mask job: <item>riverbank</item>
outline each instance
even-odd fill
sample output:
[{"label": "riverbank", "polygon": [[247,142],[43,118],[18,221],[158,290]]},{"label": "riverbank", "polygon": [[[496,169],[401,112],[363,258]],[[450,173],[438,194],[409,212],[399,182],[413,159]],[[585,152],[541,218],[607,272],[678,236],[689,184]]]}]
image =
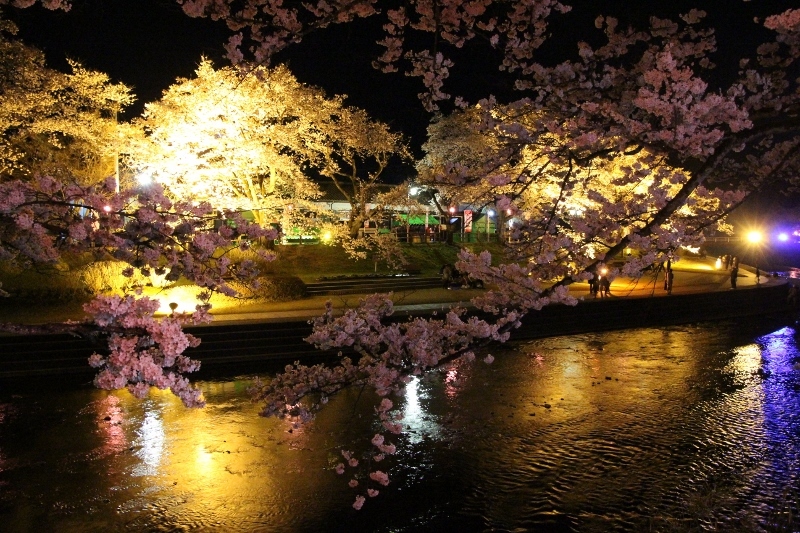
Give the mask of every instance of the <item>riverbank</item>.
[{"label": "riverbank", "polygon": [[[788,281],[780,278],[755,278],[753,272],[742,269],[737,289],[730,289],[729,272],[714,270],[711,261],[685,261],[675,267],[675,280],[671,295],[663,289],[663,276],[637,280],[621,278],[614,281],[610,298],[592,298],[585,283],[574,284],[569,290],[580,300],[577,306],[551,305],[528,315],[512,334],[512,340],[525,340],[579,333],[705,322],[726,319],[746,320],[750,317],[785,314],[787,322],[794,319],[788,314],[794,310],[787,302]],[[186,354],[203,362],[202,378],[212,378],[282,361],[319,360],[336,354],[319,352],[302,340],[312,332],[308,320],[322,313],[326,299],[331,300],[338,314],[354,306],[363,295],[322,296],[278,304],[255,305],[218,313],[213,325],[189,329],[204,341]],[[95,349],[83,340],[65,335],[0,336],[0,379],[73,375],[82,379],[91,379],[92,371],[85,362]],[[426,316],[444,311],[454,304],[466,305],[480,290],[428,288],[394,293],[395,317]]]}]

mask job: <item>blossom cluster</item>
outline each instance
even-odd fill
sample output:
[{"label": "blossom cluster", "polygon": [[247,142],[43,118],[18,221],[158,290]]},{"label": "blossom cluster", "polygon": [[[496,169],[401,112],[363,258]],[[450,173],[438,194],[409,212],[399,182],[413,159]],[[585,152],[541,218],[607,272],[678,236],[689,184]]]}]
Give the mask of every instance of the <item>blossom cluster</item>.
[{"label": "blossom cluster", "polygon": [[[147,275],[151,270],[172,280],[184,277],[209,290],[234,294],[226,279],[236,275],[251,280],[258,272],[246,263],[234,273],[226,256],[228,251],[262,237],[274,238],[277,233],[247,222],[237,213],[222,214],[232,224],[215,224],[219,217],[209,206],[169,201],[158,185],[143,190],[115,194],[112,180],[99,187],[83,187],[44,176],[26,182],[15,180],[0,183],[0,259],[24,266],[54,264],[65,252],[94,255],[99,258],[110,256],[129,263],[128,276],[136,269]],[[99,369],[94,384],[103,389],[127,388],[141,398],[151,386],[172,390],[188,406],[202,406],[203,400],[184,375],[199,369],[199,363],[183,355],[185,350],[198,344],[200,340],[183,332],[183,325],[209,322],[208,305],[200,301],[195,312],[160,318],[153,316],[160,305],[157,301],[131,294],[124,296],[100,296],[83,307],[90,318],[86,322],[65,324],[57,329],[105,341],[108,347],[106,355],[95,353],[89,360],[90,365]],[[34,328],[3,324],[2,330],[31,332]],[[54,331],[53,325],[41,325],[39,331]]]}]

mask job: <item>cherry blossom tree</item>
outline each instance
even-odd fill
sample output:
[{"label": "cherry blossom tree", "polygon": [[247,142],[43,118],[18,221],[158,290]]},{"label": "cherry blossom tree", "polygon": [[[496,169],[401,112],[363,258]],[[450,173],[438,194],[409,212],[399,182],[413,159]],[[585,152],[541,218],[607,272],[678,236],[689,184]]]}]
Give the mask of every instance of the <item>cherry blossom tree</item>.
[{"label": "cherry blossom tree", "polygon": [[[236,246],[247,249],[249,240],[265,237],[275,238],[275,232],[246,222],[239,213],[227,212],[222,215],[232,223],[218,224],[220,214],[206,203],[174,202],[167,198],[159,186],[117,194],[113,177],[101,186],[86,187],[63,183],[48,177],[39,177],[30,181],[13,180],[0,183],[0,260],[22,266],[41,266],[55,263],[62,254],[91,254],[99,258],[111,257],[131,264],[125,275],[131,275],[135,268],[147,276],[151,271],[173,280],[184,277],[207,289],[206,301],[211,291],[235,294],[225,279],[232,276],[251,281],[257,273],[252,263],[245,262],[232,272],[228,252]],[[185,348],[198,345],[198,339],[181,331],[183,325],[207,322],[209,306],[201,301],[194,313],[176,313],[164,318],[154,317],[160,302],[133,294],[122,296],[101,296],[83,307],[89,318],[83,322],[30,326],[7,323],[0,324],[0,330],[17,333],[46,332],[66,332],[107,343],[107,353],[93,355],[88,362],[99,371],[94,382],[99,388],[112,389],[127,387],[138,397],[143,397],[151,386],[171,389],[188,406],[201,406],[204,400],[184,375],[199,368],[199,363],[183,355]],[[271,259],[270,254],[262,253],[263,259]]]},{"label": "cherry blossom tree", "polygon": [[0,56],[3,66],[0,76],[0,94],[4,95],[0,103],[0,179],[29,178],[39,172],[67,181],[78,180],[86,184],[98,183],[115,170],[121,137],[127,135],[127,125],[117,123],[117,114],[134,101],[128,86],[112,83],[105,74],[85,69],[78,62],[69,61],[72,72],[65,74],[46,67],[43,53],[12,38],[17,30],[13,24],[0,17]]},{"label": "cherry blossom tree", "polygon": [[129,165],[141,179],[154,181],[163,185],[170,196],[208,202],[219,208],[253,211],[256,222],[264,225],[313,208],[312,200],[320,194],[318,187],[306,174],[314,148],[323,142],[319,117],[338,105],[338,101],[327,100],[322,91],[299,83],[286,68],[267,69],[262,67],[244,73],[230,67],[215,69],[209,60],[202,60],[193,78],[180,80],[168,88],[160,101],[146,104],[143,116],[134,122],[141,132],[126,149],[130,160]]},{"label": "cherry blossom tree", "polygon": [[[460,48],[484,43],[494,51],[498,68],[513,81],[518,98],[502,102],[489,95],[474,106],[456,98],[467,132],[450,140],[478,144],[478,152],[432,159],[432,179],[445,185],[464,188],[477,199],[491,199],[518,222],[513,229],[515,261],[493,266],[490,255],[462,253],[459,269],[496,287],[472,302],[494,319],[479,319],[455,308],[442,317],[392,322],[392,302],[386,295],[366,298],[361,307],[336,318],[330,310],[316,321],[310,342],[324,348],[349,347],[358,354],[358,359],[343,358],[336,366],[295,364],[274,379],[255,388],[255,395],[264,405],[264,414],[305,421],[337,391],[352,385],[371,386],[382,400],[375,410],[385,430],[370,440],[376,458],[392,452],[391,434],[401,430],[400,413],[387,396],[401,389],[410,376],[475,357],[477,347],[506,338],[525,314],[553,303],[576,304],[567,287],[572,283],[589,277],[598,264],[620,256],[625,247],[638,250],[620,269],[631,276],[682,244],[700,242],[702,230],[717,223],[747,195],[767,186],[793,186],[800,169],[800,81],[800,9],[789,9],[755,21],[769,35],[750,54],[721,69],[715,63],[730,60],[718,50],[717,37],[701,10],[693,9],[673,19],[651,16],[646,27],[630,28],[611,16],[597,16],[591,42],[580,41],[558,61],[539,57],[552,20],[571,9],[557,0],[418,1],[398,7],[373,0],[323,0],[298,4],[261,0],[179,0],[187,14],[224,20],[235,33],[227,45],[231,60],[266,63],[279,51],[301,40],[309,32],[379,14],[385,16],[384,53],[376,59],[376,66],[390,72],[406,61],[408,73],[422,78],[422,103],[432,110],[450,96],[443,90]],[[353,505],[356,509],[390,482],[384,469],[370,471],[368,488],[351,479],[360,492]],[[347,449],[336,472],[359,467],[359,460]],[[446,148],[431,143],[428,153]]]},{"label": "cherry blossom tree", "polygon": [[364,110],[344,106],[331,116],[324,130],[325,140],[317,149],[315,165],[323,176],[329,178],[351,205],[348,224],[348,234],[350,238],[356,238],[365,221],[372,219],[370,205],[376,203],[379,193],[378,182],[393,157],[400,159],[410,159],[410,155],[403,143],[401,135],[391,132],[386,125],[371,119]]},{"label": "cherry blossom tree", "polygon": [[220,207],[251,210],[259,224],[281,221],[295,225],[303,221],[297,217],[318,209],[311,201],[321,194],[315,179],[330,179],[352,206],[347,234],[354,238],[370,215],[369,208],[377,193],[376,183],[394,155],[408,157],[400,135],[391,132],[387,126],[371,119],[365,111],[344,105],[344,96],[328,98],[321,89],[302,84],[283,66],[272,69],[257,67],[215,69],[208,60],[202,60],[194,78],[180,81],[170,87],[159,102],[146,104],[143,117],[134,122],[143,134],[131,137],[133,142],[126,148],[132,168],[143,178],[161,183],[173,197],[208,201]]}]

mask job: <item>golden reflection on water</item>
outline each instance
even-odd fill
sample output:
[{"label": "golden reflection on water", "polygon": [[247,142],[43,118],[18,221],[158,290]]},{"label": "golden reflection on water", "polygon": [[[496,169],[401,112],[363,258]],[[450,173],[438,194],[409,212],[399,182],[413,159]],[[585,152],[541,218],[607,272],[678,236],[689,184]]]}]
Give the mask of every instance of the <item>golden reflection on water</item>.
[{"label": "golden reflection on water", "polygon": [[102,444],[95,452],[100,456],[104,456],[120,452],[128,447],[128,442],[123,425],[123,410],[120,404],[120,399],[118,395],[110,394],[102,399],[93,403],[98,433],[102,436]]},{"label": "golden reflection on water", "polygon": [[733,373],[740,376],[751,376],[758,372],[762,365],[762,357],[761,348],[756,344],[749,344],[749,345],[738,347],[733,350],[734,357],[730,360],[724,371]]},{"label": "golden reflection on water", "polygon": [[115,391],[94,403],[99,433],[103,440],[101,448],[105,455],[115,455],[126,473],[124,490],[131,491],[133,499],[120,506],[121,511],[138,516],[144,510],[137,494],[147,498],[149,511],[143,515],[151,519],[154,513],[169,522],[180,523],[184,516],[208,524],[235,520],[233,516],[245,506],[256,508],[282,498],[270,473],[302,470],[292,466],[301,459],[294,450],[302,449],[306,436],[291,429],[288,423],[258,416],[257,407],[241,394],[244,387],[240,382],[218,383],[200,383],[209,405],[202,409],[187,409],[168,391],[153,390],[144,401],[136,399],[126,391]]},{"label": "golden reflection on water", "polygon": [[[677,493],[662,480],[667,470],[681,483],[677,496],[686,499],[698,484],[730,463],[766,473],[768,465],[751,466],[765,435],[764,399],[758,376],[763,364],[761,349],[755,344],[699,353],[693,340],[696,330],[690,327],[627,331],[546,339],[494,349],[495,363],[456,364],[439,373],[411,379],[400,396],[390,398],[404,414],[405,437],[388,436],[401,453],[380,466],[393,464],[421,486],[439,461],[463,475],[452,483],[479,483],[475,502],[469,494],[457,500],[499,529],[526,522],[541,509],[579,514],[588,506],[624,509],[641,486],[658,487],[658,498]],[[299,431],[288,421],[261,418],[245,392],[248,380],[199,383],[209,406],[189,411],[168,391],[152,391],[144,402],[123,391],[111,393],[95,391],[85,413],[93,431],[89,466],[99,470],[86,476],[97,495],[91,505],[109,512],[131,530],[152,531],[163,526],[190,530],[247,531],[267,527],[275,531],[303,531],[295,523],[310,509],[317,516],[347,516],[354,496],[344,478],[331,472],[343,448],[363,452],[380,427],[370,397],[358,390],[347,390],[335,398],[315,421]],[[400,481],[384,490],[404,499],[409,492]],[[460,447],[458,454],[451,455],[437,442]],[[82,487],[83,478],[66,487]]]}]

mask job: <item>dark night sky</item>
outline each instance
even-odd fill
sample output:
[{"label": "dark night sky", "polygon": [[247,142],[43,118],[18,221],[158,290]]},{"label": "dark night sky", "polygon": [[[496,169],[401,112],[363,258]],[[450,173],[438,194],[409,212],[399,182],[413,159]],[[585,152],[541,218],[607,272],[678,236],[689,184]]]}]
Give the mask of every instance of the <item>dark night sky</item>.
[{"label": "dark night sky", "polygon": [[[6,8],[4,12],[20,26],[20,36],[27,43],[43,49],[51,66],[64,69],[66,56],[82,61],[85,66],[108,73],[115,80],[131,85],[139,100],[130,114],[138,115],[144,102],[155,100],[178,77],[190,77],[202,54],[225,66],[223,45],[229,33],[223,24],[186,17],[174,0],[75,0],[71,12],[49,11],[37,6],[21,10]],[[384,75],[372,69],[370,62],[382,49],[374,43],[380,36],[380,18],[345,26],[336,26],[311,36],[281,57],[301,81],[323,87],[330,94],[348,94],[351,104],[364,108],[383,121],[413,137],[417,146],[422,141],[428,117],[415,96],[422,88],[419,80],[398,74]],[[605,0],[601,3],[590,0],[566,0],[577,8],[566,16],[553,18],[551,26],[553,37],[541,52],[544,58],[574,54],[576,39],[591,40],[600,34],[591,23],[599,12],[621,15],[643,26],[646,18],[641,14],[654,13],[664,16],[696,6],[708,10],[711,24],[717,26],[722,51],[738,58],[757,36],[757,26],[752,23],[752,16],[790,7],[795,1],[779,0],[757,0],[750,2],[739,0],[657,0]],[[494,68],[487,68],[485,60],[494,52],[478,51],[473,47],[459,56],[451,78],[450,93],[456,87],[470,102],[489,94],[512,97],[508,81]]]}]

